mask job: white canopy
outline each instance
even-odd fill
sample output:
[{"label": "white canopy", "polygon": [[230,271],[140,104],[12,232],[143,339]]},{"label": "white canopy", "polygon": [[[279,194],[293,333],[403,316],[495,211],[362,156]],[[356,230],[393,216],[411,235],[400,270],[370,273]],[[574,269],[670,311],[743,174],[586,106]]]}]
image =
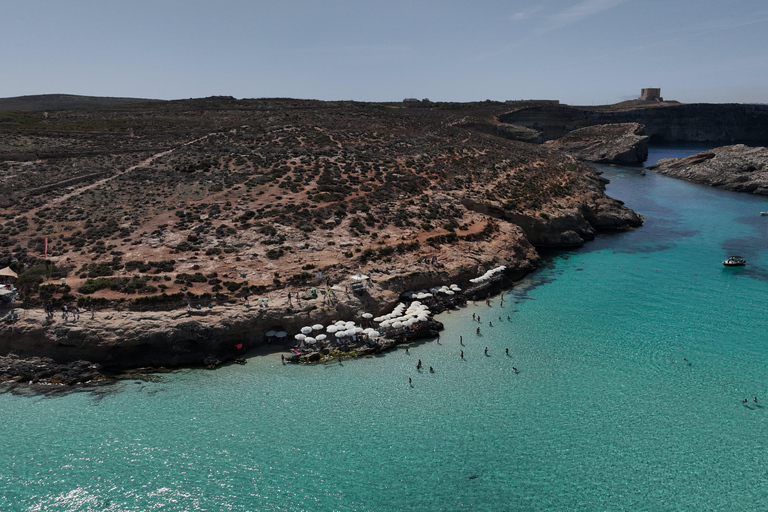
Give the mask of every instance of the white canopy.
[{"label": "white canopy", "polygon": [[11,277],[18,278],[18,275],[8,267],[4,267],[6,268],[0,269],[0,276],[6,276]]}]

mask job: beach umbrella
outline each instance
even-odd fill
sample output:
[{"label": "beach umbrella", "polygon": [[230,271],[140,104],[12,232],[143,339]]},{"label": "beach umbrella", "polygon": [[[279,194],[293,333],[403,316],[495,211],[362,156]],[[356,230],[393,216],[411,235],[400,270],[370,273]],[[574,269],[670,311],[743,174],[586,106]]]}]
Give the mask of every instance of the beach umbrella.
[{"label": "beach umbrella", "polygon": [[320,324],[314,324],[312,327],[313,330],[318,331],[323,330],[324,326]]},{"label": "beach umbrella", "polygon": [[365,330],[361,327],[355,327],[354,330],[354,332],[358,334],[363,332]]},{"label": "beach umbrella", "polygon": [[325,340],[328,337],[324,334],[320,334],[315,337],[316,340],[321,341]]},{"label": "beach umbrella", "polygon": [[313,330],[311,326],[306,326],[301,328],[301,332],[304,334],[310,334],[312,331]]},{"label": "beach umbrella", "polygon": [[18,276],[14,271],[9,268],[11,267],[6,267],[0,270],[0,276],[5,276],[9,277],[18,278]]},{"label": "beach umbrella", "polygon": [[311,337],[306,337],[304,340],[305,343],[310,344],[315,344],[316,341],[315,338]]},{"label": "beach umbrella", "polygon": [[371,313],[365,313],[361,316],[366,319],[370,319],[374,317],[373,316]]},{"label": "beach umbrella", "polygon": [[400,321],[395,321],[392,325],[392,327],[397,329],[403,327],[403,323]]},{"label": "beach umbrella", "polygon": [[338,291],[344,291],[343,288],[338,285],[333,285],[331,288],[331,290]]},{"label": "beach umbrella", "polygon": [[347,336],[347,332],[342,330],[343,331],[340,331],[336,332],[336,337],[338,338],[342,338]]},{"label": "beach umbrella", "polygon": [[371,338],[376,338],[380,336],[380,333],[377,331],[373,330],[367,335]]},{"label": "beach umbrella", "polygon": [[455,293],[455,292],[450,290],[446,290],[444,293],[447,295],[454,295]]},{"label": "beach umbrella", "polygon": [[265,335],[268,337],[272,337],[276,335],[277,334],[276,331],[272,330],[268,330]]},{"label": "beach umbrella", "polygon": [[305,341],[306,339],[306,335],[302,334],[297,334],[293,337],[297,340],[300,341]]},{"label": "beach umbrella", "polygon": [[379,324],[381,328],[386,328],[390,327],[392,323],[391,320],[385,320]]},{"label": "beach umbrella", "polygon": [[359,281],[367,280],[369,276],[359,273],[352,276],[351,277],[352,280]]},{"label": "beach umbrella", "polygon": [[326,331],[330,333],[334,333],[338,331],[340,329],[336,326],[334,325],[328,325],[330,326],[326,327]]},{"label": "beach umbrella", "polygon": [[347,322],[339,320],[341,321],[337,321],[333,324],[336,325],[338,327],[344,328]]},{"label": "beach umbrella", "polygon": [[275,337],[279,338],[283,338],[287,336],[287,332],[285,331],[278,331],[275,335]]}]

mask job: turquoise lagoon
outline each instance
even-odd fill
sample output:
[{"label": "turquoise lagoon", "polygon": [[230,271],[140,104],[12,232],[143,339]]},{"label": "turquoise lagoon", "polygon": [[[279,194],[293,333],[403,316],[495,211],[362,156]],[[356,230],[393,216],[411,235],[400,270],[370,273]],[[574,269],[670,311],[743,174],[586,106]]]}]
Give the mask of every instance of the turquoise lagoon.
[{"label": "turquoise lagoon", "polygon": [[[314,367],[283,366],[278,356],[264,356],[214,371],[186,370],[158,376],[157,381],[129,381],[93,392],[43,396],[0,395],[2,442],[0,449],[0,510],[12,511],[483,510],[755,510],[768,508],[768,403],[768,253],[766,247],[768,199],[720,191],[629,168],[605,166],[609,193],[646,217],[645,227],[626,233],[602,235],[582,249],[546,254],[543,267],[487,306],[484,302],[440,316],[446,327],[441,338],[373,358]],[[732,253],[746,257],[747,267],[726,270],[720,262]],[[692,148],[656,148],[650,158],[676,151],[695,152]],[[436,373],[415,371],[418,358]]]}]

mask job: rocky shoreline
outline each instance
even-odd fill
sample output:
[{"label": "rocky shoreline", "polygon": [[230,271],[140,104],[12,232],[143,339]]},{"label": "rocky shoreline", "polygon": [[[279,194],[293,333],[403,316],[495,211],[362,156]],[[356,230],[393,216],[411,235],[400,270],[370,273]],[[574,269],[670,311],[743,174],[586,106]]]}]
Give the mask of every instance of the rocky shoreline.
[{"label": "rocky shoreline", "polygon": [[717,148],[680,159],[663,159],[649,168],[661,174],[672,177],[719,188],[726,190],[764,195],[768,195],[768,148],[762,147],[752,147],[740,144]]}]

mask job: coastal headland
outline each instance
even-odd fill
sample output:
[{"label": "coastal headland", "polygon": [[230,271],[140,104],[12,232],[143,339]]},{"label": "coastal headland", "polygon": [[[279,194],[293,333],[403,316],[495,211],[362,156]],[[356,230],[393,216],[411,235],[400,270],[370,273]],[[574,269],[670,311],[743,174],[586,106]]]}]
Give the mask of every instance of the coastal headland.
[{"label": "coastal headland", "polygon": [[[282,330],[290,340],[304,326],[348,319],[365,324],[364,313],[376,317],[390,312],[410,292],[455,284],[464,299],[481,299],[532,271],[539,263],[538,247],[576,247],[592,239],[598,230],[624,230],[642,225],[642,218],[604,193],[606,181],[592,167],[563,152],[522,140],[532,133],[513,129],[489,130],[511,106],[500,103],[365,103],[278,99],[241,100],[217,97],[194,100],[126,104],[80,109],[12,111],[0,112],[0,268],[9,266],[19,277],[11,280],[19,297],[0,311],[0,352],[8,369],[3,378],[14,381],[14,362],[41,357],[94,370],[82,361],[108,369],[214,364],[235,359],[273,340],[265,334]],[[486,284],[475,286],[471,280],[501,266],[505,270]],[[424,336],[433,336],[441,326],[425,323]],[[431,311],[456,305],[442,300]],[[289,346],[276,340],[276,350]]]}]

